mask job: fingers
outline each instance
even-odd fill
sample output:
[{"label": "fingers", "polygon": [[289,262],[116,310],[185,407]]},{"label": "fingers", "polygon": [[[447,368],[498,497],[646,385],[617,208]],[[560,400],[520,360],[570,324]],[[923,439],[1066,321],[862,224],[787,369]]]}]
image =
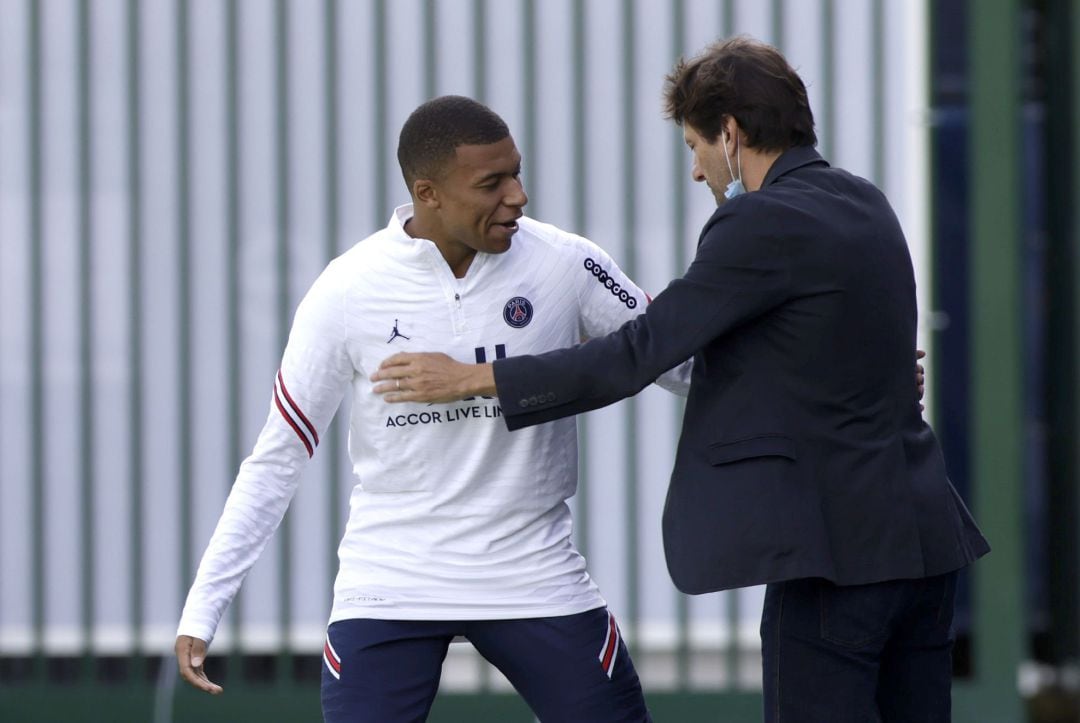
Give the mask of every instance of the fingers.
[{"label": "fingers", "polygon": [[397,392],[400,391],[399,380],[397,379],[392,379],[392,380],[379,383],[373,386],[373,390],[375,393],[382,394],[387,401],[392,401]]},{"label": "fingers", "polygon": [[398,381],[407,378],[411,372],[415,374],[414,367],[421,355],[402,352],[394,355],[381,362],[379,367],[369,378],[374,382],[385,382],[376,386],[374,390],[380,393],[399,389]]},{"label": "fingers", "polygon": [[[495,389],[490,365],[460,363],[444,353],[432,352],[396,354],[385,361],[370,377],[374,393],[382,395],[382,400],[389,403],[413,402],[422,403],[444,403],[487,393],[488,388]],[[475,374],[484,378],[473,378]],[[491,376],[490,383],[486,376]]]},{"label": "fingers", "polygon": [[382,395],[385,401],[390,402],[410,401],[408,394],[413,391],[409,387],[409,378],[406,374],[402,367],[395,367],[393,371],[381,370],[372,375],[371,379],[375,381],[380,379],[385,380],[373,385],[373,392]]},{"label": "fingers", "polygon": [[409,397],[410,392],[397,386],[396,381],[385,382],[377,384],[372,388],[374,392],[381,395],[383,401],[392,403],[399,402],[412,401]]},{"label": "fingers", "polygon": [[419,354],[404,352],[399,352],[387,358],[381,363],[376,375],[386,370],[393,368],[407,365],[416,358],[420,356]]},{"label": "fingers", "polygon": [[175,649],[180,675],[187,682],[194,687],[210,694],[215,695],[222,693],[223,688],[209,680],[203,667],[205,661],[207,649],[205,641],[189,636],[181,635],[176,640]]},{"label": "fingers", "polygon": [[926,353],[924,350],[918,349],[916,351],[916,359],[921,359],[926,357]]},{"label": "fingers", "polygon": [[427,395],[421,394],[430,384],[430,379],[447,357],[436,353],[415,353],[401,352],[390,357],[383,361],[378,370],[369,377],[374,382],[373,391],[383,396],[384,401],[391,402],[430,401]]}]

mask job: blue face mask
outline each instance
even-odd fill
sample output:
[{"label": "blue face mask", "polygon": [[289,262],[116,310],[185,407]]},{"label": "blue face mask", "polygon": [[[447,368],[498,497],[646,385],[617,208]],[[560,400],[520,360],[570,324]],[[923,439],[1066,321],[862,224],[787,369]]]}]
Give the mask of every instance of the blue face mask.
[{"label": "blue face mask", "polygon": [[741,156],[738,136],[736,136],[736,152],[739,177],[735,178],[734,170],[731,164],[730,160],[725,148],[725,159],[729,168],[729,173],[733,179],[727,186],[724,194],[725,198],[729,200],[746,192],[742,179]]},{"label": "blue face mask", "polygon": [[746,190],[741,179],[737,179],[729,183],[724,193],[725,198],[729,200],[746,192]]}]

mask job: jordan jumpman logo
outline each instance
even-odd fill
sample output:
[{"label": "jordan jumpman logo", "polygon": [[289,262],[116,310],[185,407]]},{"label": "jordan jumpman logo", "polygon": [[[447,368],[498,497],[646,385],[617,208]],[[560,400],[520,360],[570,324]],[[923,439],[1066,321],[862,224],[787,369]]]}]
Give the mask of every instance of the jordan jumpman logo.
[{"label": "jordan jumpman logo", "polygon": [[390,336],[386,343],[392,342],[396,338],[403,338],[409,341],[410,337],[400,333],[398,329],[398,320],[396,319]]}]

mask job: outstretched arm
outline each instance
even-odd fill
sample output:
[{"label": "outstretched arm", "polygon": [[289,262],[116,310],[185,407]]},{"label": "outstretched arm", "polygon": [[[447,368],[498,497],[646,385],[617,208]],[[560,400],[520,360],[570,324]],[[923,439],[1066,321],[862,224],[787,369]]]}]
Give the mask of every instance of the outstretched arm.
[{"label": "outstretched arm", "polygon": [[267,419],[250,456],[242,463],[219,520],[204,553],[186,601],[177,630],[176,654],[185,680],[208,692],[215,692],[201,669],[201,662],[228,605],[277,528],[298,485],[301,475],[356,372],[345,349],[345,331],[337,287],[326,282],[324,274],[300,304],[279,370],[274,379]]},{"label": "outstretched arm", "polygon": [[400,355],[387,360],[372,378],[387,401],[444,402],[475,395],[498,395],[509,428],[514,429],[569,416],[610,404],[637,392],[665,372],[691,357],[700,348],[745,320],[761,315],[787,298],[789,277],[786,256],[771,237],[762,239],[735,231],[727,243],[704,240],[686,276],[671,283],[641,314],[607,336],[598,337],[571,348],[550,351],[538,356],[512,356],[489,365],[460,364],[432,355]]}]

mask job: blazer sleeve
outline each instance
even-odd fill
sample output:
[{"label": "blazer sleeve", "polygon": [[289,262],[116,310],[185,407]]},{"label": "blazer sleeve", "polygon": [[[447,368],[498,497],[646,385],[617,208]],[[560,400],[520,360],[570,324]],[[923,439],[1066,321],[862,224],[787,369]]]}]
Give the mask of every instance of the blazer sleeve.
[{"label": "blazer sleeve", "polygon": [[724,334],[782,304],[791,294],[791,259],[777,235],[757,233],[743,219],[752,214],[727,213],[721,208],[704,230],[695,259],[684,276],[674,281],[647,306],[645,312],[606,336],[591,339],[581,345],[534,356],[515,356],[494,362],[494,373],[499,399],[508,428],[514,430],[596,409],[637,393],[658,377]]}]

